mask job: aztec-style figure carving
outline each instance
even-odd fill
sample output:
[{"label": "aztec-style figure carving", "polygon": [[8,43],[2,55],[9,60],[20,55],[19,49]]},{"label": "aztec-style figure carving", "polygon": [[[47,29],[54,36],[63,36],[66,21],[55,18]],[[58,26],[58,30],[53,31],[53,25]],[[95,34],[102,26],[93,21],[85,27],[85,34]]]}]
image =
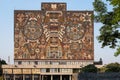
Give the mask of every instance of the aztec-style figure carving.
[{"label": "aztec-style figure carving", "polygon": [[14,53],[15,57],[14,59],[38,59],[38,60],[45,59],[51,59],[76,60],[85,60],[89,59],[93,60],[94,52],[94,47],[93,37],[94,39],[93,32],[93,18],[92,20],[93,12],[91,11],[66,11],[66,4],[63,3],[59,4],[52,4],[46,3],[48,4],[43,3],[42,6],[42,10],[40,11],[23,11],[17,10],[15,11],[15,15],[14,34],[15,32],[14,39],[14,48],[15,46]]}]

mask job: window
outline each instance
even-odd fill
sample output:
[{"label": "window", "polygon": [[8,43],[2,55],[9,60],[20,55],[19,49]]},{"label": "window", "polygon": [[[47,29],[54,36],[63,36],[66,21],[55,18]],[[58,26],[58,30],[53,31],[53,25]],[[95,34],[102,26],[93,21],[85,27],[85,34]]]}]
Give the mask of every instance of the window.
[{"label": "window", "polygon": [[36,64],[34,65],[38,65],[38,61],[33,62]]},{"label": "window", "polygon": [[67,73],[73,72],[72,71],[72,69],[66,69],[62,68],[64,69],[60,69],[60,72]]},{"label": "window", "polygon": [[46,72],[50,72],[50,69],[48,68],[47,67]]},{"label": "window", "polygon": [[58,67],[58,72],[60,72],[60,69]]},{"label": "window", "polygon": [[47,71],[45,70],[47,69],[43,68],[42,67],[41,72],[45,72],[44,73]]},{"label": "window", "polygon": [[21,65],[23,63],[20,61],[18,61],[18,65]]},{"label": "window", "polygon": [[54,68],[50,69],[50,72],[55,73],[53,72],[58,72],[58,69],[57,68]]}]

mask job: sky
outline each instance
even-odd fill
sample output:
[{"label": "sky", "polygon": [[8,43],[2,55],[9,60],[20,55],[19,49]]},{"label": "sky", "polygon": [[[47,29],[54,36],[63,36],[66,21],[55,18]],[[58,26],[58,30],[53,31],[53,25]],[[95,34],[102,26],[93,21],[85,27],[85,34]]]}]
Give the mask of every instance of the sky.
[{"label": "sky", "polygon": [[[8,56],[10,56],[10,64],[14,64],[14,10],[41,10],[41,2],[63,2],[67,3],[67,10],[93,10],[93,6],[92,4],[94,0],[0,0],[0,29],[1,27],[0,32],[0,58],[6,60],[4,61],[8,62]],[[115,50],[113,49],[107,48],[109,47],[101,48],[101,44],[99,43],[98,42],[96,37],[99,35],[99,30],[102,25],[101,23],[94,23],[94,60],[97,61],[101,58],[103,59],[103,63],[106,64],[116,62],[120,63],[120,54],[118,57],[114,57],[114,54]],[[113,8],[110,6],[108,6],[108,9],[110,10]],[[109,4],[108,2],[107,4]]]}]

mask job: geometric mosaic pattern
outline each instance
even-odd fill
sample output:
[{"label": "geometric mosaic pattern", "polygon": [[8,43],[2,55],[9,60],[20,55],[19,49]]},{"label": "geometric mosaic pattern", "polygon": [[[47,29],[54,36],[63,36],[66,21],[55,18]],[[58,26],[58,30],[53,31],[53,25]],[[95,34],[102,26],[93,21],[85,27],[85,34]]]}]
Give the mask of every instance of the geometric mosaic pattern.
[{"label": "geometric mosaic pattern", "polygon": [[93,30],[93,18],[92,20],[93,12],[91,11],[66,11],[66,4],[64,3],[42,3],[41,11],[37,10],[15,10],[14,15],[14,59],[37,59],[39,60],[44,59],[50,59],[55,60],[53,59],[70,60],[93,60],[94,58],[94,42],[93,37],[94,39]]}]

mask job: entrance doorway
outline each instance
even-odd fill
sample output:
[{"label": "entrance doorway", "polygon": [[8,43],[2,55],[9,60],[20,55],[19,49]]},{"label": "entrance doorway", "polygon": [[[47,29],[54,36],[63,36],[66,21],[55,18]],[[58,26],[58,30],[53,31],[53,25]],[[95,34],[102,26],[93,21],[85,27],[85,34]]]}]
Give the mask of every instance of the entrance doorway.
[{"label": "entrance doorway", "polygon": [[53,75],[53,80],[60,80],[60,75]]},{"label": "entrance doorway", "polygon": [[31,75],[27,74],[29,75],[25,75],[25,80],[31,80],[32,79]]},{"label": "entrance doorway", "polygon": [[44,75],[43,78],[43,80],[51,80],[51,75]]},{"label": "entrance doorway", "polygon": [[71,75],[63,75],[62,78],[62,80],[70,80],[69,77]]}]

